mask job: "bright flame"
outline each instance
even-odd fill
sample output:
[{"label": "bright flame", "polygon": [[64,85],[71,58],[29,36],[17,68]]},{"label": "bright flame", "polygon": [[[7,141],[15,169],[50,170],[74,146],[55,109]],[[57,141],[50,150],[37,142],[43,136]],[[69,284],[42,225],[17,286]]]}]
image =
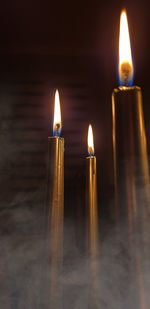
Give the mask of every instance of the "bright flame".
[{"label": "bright flame", "polygon": [[94,143],[93,136],[93,132],[91,124],[89,124],[88,131],[88,152],[90,156],[94,156]]},{"label": "bright flame", "polygon": [[61,116],[60,103],[59,94],[58,90],[56,90],[55,95],[55,99],[54,114],[53,130],[54,137],[55,135],[58,136],[59,136],[61,131],[62,125],[61,120]]},{"label": "bright flame", "polygon": [[127,15],[125,10],[124,9],[121,13],[120,21],[120,25],[119,44],[119,76],[121,84],[126,86],[131,84],[132,83],[133,73],[133,66],[130,41],[128,26]]}]

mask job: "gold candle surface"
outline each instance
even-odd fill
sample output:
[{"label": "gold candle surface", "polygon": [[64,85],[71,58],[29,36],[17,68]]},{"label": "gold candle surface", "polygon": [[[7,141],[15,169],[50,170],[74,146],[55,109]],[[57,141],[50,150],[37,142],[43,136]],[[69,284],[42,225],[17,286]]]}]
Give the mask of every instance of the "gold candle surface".
[{"label": "gold candle surface", "polygon": [[64,139],[56,136],[56,137],[48,137],[49,156],[48,179],[48,188],[49,194],[47,203],[48,211],[48,233],[49,233],[48,237],[50,244],[48,244],[50,251],[50,303],[52,307],[57,308],[62,308],[62,288],[60,283],[60,279],[62,269],[63,257],[63,231],[64,209]]},{"label": "gold candle surface", "polygon": [[55,210],[53,209],[61,211],[64,207],[64,139],[60,137],[56,136],[54,137],[49,137],[48,140],[49,156],[48,177],[48,181],[49,191],[50,191],[48,203],[50,212],[52,211],[52,215],[54,211]]},{"label": "gold candle surface", "polygon": [[[120,196],[123,198],[123,191],[125,195],[125,200],[130,198],[132,211],[136,214],[137,208],[136,210],[138,184],[144,188],[145,192],[145,196],[149,199],[149,170],[148,161],[147,146],[144,121],[141,88],[136,86],[131,87],[120,87],[114,90],[112,96],[112,105],[113,143],[114,165],[114,177],[115,191],[117,192],[119,187],[122,185],[122,192]],[[116,197],[119,197],[118,192]]]},{"label": "gold candle surface", "polygon": [[94,156],[90,156],[86,158],[86,203],[88,215],[88,230],[89,248],[91,253],[94,257],[97,253],[98,239],[98,221],[97,215],[98,217],[97,204],[97,184],[96,165],[96,157]]},{"label": "gold candle surface", "polygon": [[114,144],[117,138],[117,152],[120,158],[120,159],[124,159],[128,157],[137,156],[141,156],[141,154],[147,152],[145,129],[143,113],[142,98],[141,88],[136,86],[131,87],[119,87],[114,90],[112,96],[112,103],[113,125],[114,133],[113,137],[114,139]]},{"label": "gold candle surface", "polygon": [[48,173],[47,196],[47,212],[46,216],[47,220],[47,231],[48,233],[47,238],[48,242],[47,245],[49,260],[50,271],[48,280],[49,284],[47,285],[48,291],[48,297],[50,297],[50,308],[61,309],[63,305],[62,290],[62,286],[60,278],[62,273],[63,255],[63,232],[64,210],[64,138],[59,137],[61,130],[62,125],[61,120],[61,115],[59,95],[58,90],[56,90],[55,95],[54,118],[53,128],[53,132],[55,136],[48,138],[48,153],[49,157],[48,166]]},{"label": "gold candle surface", "polygon": [[91,272],[90,273],[90,280],[91,284],[89,294],[89,304],[91,301],[92,305],[96,305],[97,286],[98,287],[99,285],[98,278],[99,267],[97,262],[98,260],[98,211],[97,206],[98,208],[97,201],[97,183],[96,162],[96,157],[94,156],[90,156],[86,158],[86,198],[87,220],[87,232],[88,248],[88,252],[90,255],[90,264],[89,264]]}]

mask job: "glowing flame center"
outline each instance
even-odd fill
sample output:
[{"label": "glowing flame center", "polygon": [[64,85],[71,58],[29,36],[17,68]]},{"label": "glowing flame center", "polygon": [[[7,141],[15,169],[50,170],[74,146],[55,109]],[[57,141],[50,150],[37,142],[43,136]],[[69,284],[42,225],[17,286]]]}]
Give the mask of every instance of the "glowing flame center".
[{"label": "glowing flame center", "polygon": [[94,145],[93,132],[91,124],[90,124],[88,128],[88,152],[90,156],[94,156]]},{"label": "glowing flame center", "polygon": [[123,10],[121,14],[120,21],[120,25],[119,44],[119,73],[120,81],[122,85],[128,85],[131,83],[133,76],[133,65],[132,58],[130,41],[129,32],[128,26],[127,15],[125,10]]},{"label": "glowing flame center", "polygon": [[55,101],[54,112],[54,116],[53,129],[54,135],[60,135],[62,125],[61,122],[61,116],[60,103],[59,94],[58,90],[56,90],[55,95]]}]

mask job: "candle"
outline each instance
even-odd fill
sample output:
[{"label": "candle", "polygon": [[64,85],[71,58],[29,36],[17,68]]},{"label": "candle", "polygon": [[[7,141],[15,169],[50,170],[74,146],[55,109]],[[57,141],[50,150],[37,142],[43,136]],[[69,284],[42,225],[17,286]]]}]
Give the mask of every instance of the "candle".
[{"label": "candle", "polygon": [[[120,86],[113,91],[112,98],[112,113],[113,135],[114,170],[114,178],[116,199],[120,198],[120,201],[124,202],[127,198],[131,203],[128,209],[130,220],[133,212],[136,215],[136,206],[137,198],[136,194],[137,190],[137,180],[140,180],[140,185],[144,185],[145,189],[149,187],[149,181],[147,147],[144,119],[143,115],[142,96],[141,88],[137,86],[132,86],[134,71],[128,26],[127,15],[124,9],[121,14],[120,23],[119,46],[119,63],[118,68],[119,74]],[[121,185],[126,190],[121,192],[120,196],[118,196],[118,187]],[[117,205],[116,210],[116,218],[119,214]],[[146,195],[150,196],[147,189]],[[125,195],[122,195],[124,191]]]},{"label": "candle", "polygon": [[55,97],[54,117],[53,130],[53,137],[48,138],[49,159],[48,172],[48,196],[47,200],[48,222],[48,230],[50,233],[50,237],[47,238],[50,240],[50,255],[51,261],[50,265],[51,269],[50,274],[50,303],[53,308],[61,308],[62,304],[62,298],[61,296],[62,292],[62,288],[59,282],[59,277],[62,269],[63,249],[63,228],[64,206],[64,138],[61,138],[60,136],[62,125],[61,118],[60,103],[58,90],[56,90]]},{"label": "candle", "polygon": [[88,132],[88,152],[89,156],[86,159],[86,203],[88,214],[88,227],[89,245],[91,254],[93,257],[97,254],[97,250],[98,242],[97,244],[98,238],[98,228],[97,219],[98,221],[97,214],[97,185],[96,164],[96,157],[94,154],[94,144],[92,127],[93,126],[89,125]]},{"label": "candle", "polygon": [[53,137],[48,137],[49,159],[48,173],[49,197],[49,202],[48,200],[49,208],[49,212],[50,216],[56,212],[57,214],[63,212],[64,204],[64,138],[60,137],[61,130],[62,126],[61,117],[60,102],[58,90],[56,90],[55,97],[54,117],[53,128]]},{"label": "candle", "polygon": [[99,269],[97,261],[98,259],[98,211],[97,206],[98,208],[97,201],[97,186],[96,163],[96,157],[94,154],[94,144],[92,127],[93,126],[89,125],[88,132],[88,156],[86,159],[86,199],[87,221],[87,233],[88,253],[90,254],[89,259],[90,274],[89,278],[90,278],[89,282],[91,282],[90,286],[88,300],[89,298],[89,304],[93,303],[92,304],[93,307],[97,306],[96,299],[97,292],[97,288],[99,285],[98,279],[99,277]]}]

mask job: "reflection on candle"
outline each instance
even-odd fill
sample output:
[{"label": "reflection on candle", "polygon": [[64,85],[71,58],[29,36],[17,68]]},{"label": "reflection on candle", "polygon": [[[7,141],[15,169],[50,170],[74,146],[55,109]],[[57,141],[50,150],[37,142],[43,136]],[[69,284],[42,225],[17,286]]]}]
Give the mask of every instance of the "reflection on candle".
[{"label": "reflection on candle", "polygon": [[62,296],[61,298],[62,289],[59,280],[60,274],[62,270],[63,248],[63,229],[64,207],[64,138],[59,137],[61,130],[62,125],[61,122],[61,115],[60,108],[59,95],[58,90],[56,90],[55,97],[54,119],[53,128],[53,132],[54,136],[48,138],[49,155],[48,178],[48,198],[47,202],[48,212],[48,229],[50,233],[50,255],[51,259],[50,264],[50,303],[52,308],[62,308]]}]

